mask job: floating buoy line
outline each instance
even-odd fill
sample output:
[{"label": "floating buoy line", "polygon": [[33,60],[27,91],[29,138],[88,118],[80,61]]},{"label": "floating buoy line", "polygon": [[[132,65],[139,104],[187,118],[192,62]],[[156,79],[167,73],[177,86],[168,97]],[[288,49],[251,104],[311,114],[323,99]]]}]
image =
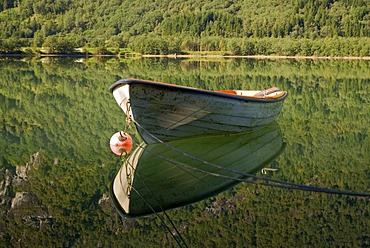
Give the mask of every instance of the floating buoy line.
[{"label": "floating buoy line", "polygon": [[123,131],[119,131],[112,135],[111,139],[110,140],[110,147],[113,153],[117,154],[115,155],[120,155],[127,154],[131,151],[133,146],[132,137],[127,133]]},{"label": "floating buoy line", "polygon": [[[148,131],[132,118],[126,121],[126,129],[130,121],[134,122],[136,126],[140,128],[159,143],[164,145],[178,153],[191,159],[221,170],[233,173],[240,177],[225,175],[200,169],[165,157],[161,155],[153,153],[152,154],[177,166],[182,167],[188,170],[192,170],[212,176],[235,180],[236,181],[286,189],[297,190],[330,194],[343,195],[359,197],[370,197],[370,193],[357,192],[351,191],[333,189],[315,186],[311,186],[270,178],[262,177],[218,165],[204,160],[182,151],[163,141]],[[169,221],[171,225],[174,229],[176,234],[173,233],[170,228],[165,222],[165,221],[143,197],[134,187],[133,189],[144,201],[153,212],[160,220],[175,240],[179,247],[188,247],[185,241],[171,219],[161,205],[156,197],[138,174],[135,169],[134,172],[143,183],[147,189],[156,201],[161,210]],[[111,139],[110,145],[113,152],[118,155],[124,156],[124,161],[127,162],[127,155],[131,150],[133,145],[131,136],[125,132],[121,131],[114,134]],[[176,236],[178,236],[180,240],[178,240]],[[119,142],[116,141],[118,137]],[[133,168],[131,164],[128,165]],[[118,152],[116,151],[119,146]]]}]

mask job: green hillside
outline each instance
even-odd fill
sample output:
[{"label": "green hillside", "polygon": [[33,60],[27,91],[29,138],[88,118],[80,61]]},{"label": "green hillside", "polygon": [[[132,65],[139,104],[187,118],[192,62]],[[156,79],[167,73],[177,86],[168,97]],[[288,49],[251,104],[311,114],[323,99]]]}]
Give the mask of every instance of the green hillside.
[{"label": "green hillside", "polygon": [[[48,52],[71,53],[75,47],[89,47],[100,48],[99,53],[118,52],[123,48],[140,53],[165,54],[189,51],[228,51],[235,55],[258,54],[306,55],[345,55],[366,56],[370,54],[369,42],[370,32],[370,2],[366,0],[330,0],[314,1],[292,0],[272,0],[260,1],[254,0],[204,1],[156,0],[152,1],[142,0],[135,1],[121,0],[110,1],[106,0],[95,1],[59,0],[55,1],[45,0],[4,0],[0,7],[0,52],[17,52],[22,47],[43,47],[55,48]],[[273,47],[277,40],[284,47]],[[332,49],[341,51],[332,53]]]}]

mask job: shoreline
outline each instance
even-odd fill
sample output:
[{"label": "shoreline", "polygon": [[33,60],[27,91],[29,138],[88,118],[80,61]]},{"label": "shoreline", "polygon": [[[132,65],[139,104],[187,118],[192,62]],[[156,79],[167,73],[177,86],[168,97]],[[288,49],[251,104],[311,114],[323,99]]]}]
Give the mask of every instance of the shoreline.
[{"label": "shoreline", "polygon": [[361,57],[353,56],[343,56],[339,57],[327,56],[296,56],[274,55],[205,55],[198,55],[194,54],[190,55],[177,55],[171,54],[173,55],[142,55],[139,57],[152,58],[242,58],[263,59],[309,59],[316,60],[314,59],[339,60],[370,60],[370,56]]},{"label": "shoreline", "polygon": [[216,58],[233,59],[241,58],[260,59],[295,59],[328,60],[370,60],[370,56],[361,57],[355,56],[301,56],[272,55],[225,55],[203,54],[177,54],[159,55],[145,54],[133,56],[129,56],[114,54],[0,54],[0,58],[13,57],[37,57],[41,58],[46,57],[64,57],[87,58],[99,57],[136,58],[170,58],[174,59],[179,58],[208,58],[212,59]]}]

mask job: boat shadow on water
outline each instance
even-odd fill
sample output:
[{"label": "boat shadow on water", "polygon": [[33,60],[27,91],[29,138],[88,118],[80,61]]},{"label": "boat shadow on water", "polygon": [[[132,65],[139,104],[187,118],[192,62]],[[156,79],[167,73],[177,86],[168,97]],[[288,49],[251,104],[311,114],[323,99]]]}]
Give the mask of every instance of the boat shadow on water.
[{"label": "boat shadow on water", "polygon": [[254,174],[270,164],[281,154],[285,147],[281,130],[277,122],[273,122],[268,125],[254,131],[241,133],[221,135],[207,135],[161,143],[151,144],[141,143],[124,161],[122,166],[111,184],[111,198],[120,215],[124,217],[140,217],[187,205],[208,198],[226,190],[243,181],[252,180]]}]

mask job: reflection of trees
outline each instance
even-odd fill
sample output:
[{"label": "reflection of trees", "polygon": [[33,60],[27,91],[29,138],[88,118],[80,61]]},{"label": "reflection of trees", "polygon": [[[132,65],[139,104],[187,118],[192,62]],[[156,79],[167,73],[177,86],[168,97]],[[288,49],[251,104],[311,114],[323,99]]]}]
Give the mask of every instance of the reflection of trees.
[{"label": "reflection of trees", "polygon": [[[28,184],[11,190],[15,191],[32,191],[39,201],[41,208],[56,219],[58,225],[47,231],[39,232],[29,227],[21,217],[4,222],[6,234],[0,237],[7,244],[16,242],[25,233],[35,238],[32,244],[68,244],[72,240],[77,244],[100,244],[141,246],[145,244],[173,245],[173,241],[164,232],[156,217],[131,222],[123,227],[114,212],[103,211],[98,203],[120,165],[111,154],[107,145],[110,135],[124,126],[124,116],[107,89],[117,78],[136,77],[210,89],[279,87],[288,91],[289,95],[278,120],[287,142],[287,147],[276,163],[280,167],[277,176],[286,180],[313,185],[366,192],[369,184],[370,143],[368,121],[370,114],[369,61],[279,60],[165,60],[159,59],[109,60],[89,59],[82,63],[64,60],[49,59],[42,62],[11,60],[7,62],[1,61],[0,88],[2,139],[0,144],[2,167],[11,168],[26,162],[29,156],[40,150],[43,157],[43,163],[38,170],[32,171]],[[232,190],[193,206],[169,212],[185,239],[192,245],[205,242],[205,246],[256,246],[294,246],[298,244],[316,246],[326,243],[353,246],[367,246],[369,232],[368,220],[370,208],[368,199],[293,191],[243,184]]]},{"label": "reflection of trees", "polygon": [[[24,63],[7,64],[4,69],[8,72],[1,80],[2,84],[1,94],[5,97],[3,106],[4,126],[6,131],[19,138],[19,142],[10,145],[6,154],[16,159],[23,156],[27,157],[36,150],[43,149],[48,153],[69,158],[77,159],[81,161],[89,161],[95,159],[95,155],[104,156],[103,148],[105,139],[110,137],[111,132],[121,126],[121,116],[109,114],[116,109],[113,101],[109,101],[110,95],[107,88],[114,78],[101,80],[109,83],[104,85],[97,79],[91,78],[84,72],[85,66],[74,63],[68,67],[64,64],[54,65],[55,61],[50,63],[31,63],[31,67],[26,67]],[[110,121],[103,121],[109,117]]]}]

